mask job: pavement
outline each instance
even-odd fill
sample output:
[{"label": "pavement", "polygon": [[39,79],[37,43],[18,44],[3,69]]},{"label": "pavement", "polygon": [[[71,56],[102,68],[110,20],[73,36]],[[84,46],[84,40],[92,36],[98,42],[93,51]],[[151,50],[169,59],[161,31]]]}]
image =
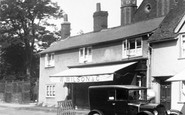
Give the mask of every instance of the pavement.
[{"label": "pavement", "polygon": [[[20,104],[16,103],[10,103],[0,102],[0,107],[13,108],[24,110],[39,111],[53,112],[57,113],[57,107],[47,107],[39,106],[35,103]],[[76,109],[75,111],[76,115],[87,115],[89,111],[88,109]]]}]

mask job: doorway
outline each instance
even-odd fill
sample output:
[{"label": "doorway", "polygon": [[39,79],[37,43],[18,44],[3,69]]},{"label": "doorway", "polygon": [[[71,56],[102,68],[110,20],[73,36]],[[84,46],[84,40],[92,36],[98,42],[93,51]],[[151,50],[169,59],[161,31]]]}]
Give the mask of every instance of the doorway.
[{"label": "doorway", "polygon": [[160,85],[161,83],[160,89],[161,93],[160,91],[160,103],[164,105],[165,105],[166,109],[170,110],[169,109],[171,108],[171,83],[169,82],[165,82],[164,80],[162,81],[161,81]]}]

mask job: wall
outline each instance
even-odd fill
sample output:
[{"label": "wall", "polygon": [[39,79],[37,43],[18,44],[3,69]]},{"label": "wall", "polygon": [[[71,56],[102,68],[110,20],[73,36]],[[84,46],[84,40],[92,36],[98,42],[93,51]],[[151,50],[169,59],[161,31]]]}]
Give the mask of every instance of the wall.
[{"label": "wall", "polygon": [[174,41],[162,42],[164,43],[159,43],[152,45],[153,49],[152,54],[152,76],[172,76],[178,73],[184,69],[184,67],[185,59],[180,59],[179,56],[180,49],[179,48],[179,40],[172,40]]},{"label": "wall", "polygon": [[[153,44],[152,47],[152,67],[151,76],[154,77],[171,77],[175,75],[185,69],[185,59],[183,58],[179,58],[180,52],[180,39],[177,38],[179,38],[178,36],[175,40],[158,43]],[[171,85],[171,108],[174,109],[180,110],[183,108],[184,104],[177,103],[179,102],[179,82],[172,82]],[[159,104],[160,100],[160,83],[158,82],[153,78],[152,88],[155,90],[157,99],[156,100]]]}]

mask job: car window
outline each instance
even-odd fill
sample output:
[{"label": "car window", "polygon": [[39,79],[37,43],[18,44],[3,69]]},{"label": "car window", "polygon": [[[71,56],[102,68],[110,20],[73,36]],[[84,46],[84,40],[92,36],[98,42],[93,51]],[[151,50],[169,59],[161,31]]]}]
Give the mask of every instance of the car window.
[{"label": "car window", "polygon": [[129,90],[129,94],[128,92],[129,97],[128,95],[129,100],[145,100],[146,95],[145,97],[145,91],[143,90]]},{"label": "car window", "polygon": [[128,98],[126,90],[121,89],[117,89],[116,92],[116,100],[127,100],[127,96]]}]

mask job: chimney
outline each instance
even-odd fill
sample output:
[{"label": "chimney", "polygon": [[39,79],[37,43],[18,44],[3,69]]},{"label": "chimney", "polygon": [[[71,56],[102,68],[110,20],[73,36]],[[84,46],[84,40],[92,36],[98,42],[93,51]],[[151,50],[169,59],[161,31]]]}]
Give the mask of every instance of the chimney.
[{"label": "chimney", "polygon": [[71,30],[70,26],[70,22],[68,22],[68,15],[66,14],[64,14],[64,21],[61,25],[61,39],[64,39],[70,36],[70,28]]},{"label": "chimney", "polygon": [[137,0],[121,0],[121,26],[122,26],[132,23],[133,18],[135,11],[136,13],[137,7]]},{"label": "chimney", "polygon": [[96,5],[96,11],[93,15],[94,21],[94,32],[97,32],[103,30],[101,29],[106,29],[108,25],[107,26],[108,20],[107,16],[108,18],[108,12],[106,11],[101,11],[101,5],[102,4],[98,3]]}]

